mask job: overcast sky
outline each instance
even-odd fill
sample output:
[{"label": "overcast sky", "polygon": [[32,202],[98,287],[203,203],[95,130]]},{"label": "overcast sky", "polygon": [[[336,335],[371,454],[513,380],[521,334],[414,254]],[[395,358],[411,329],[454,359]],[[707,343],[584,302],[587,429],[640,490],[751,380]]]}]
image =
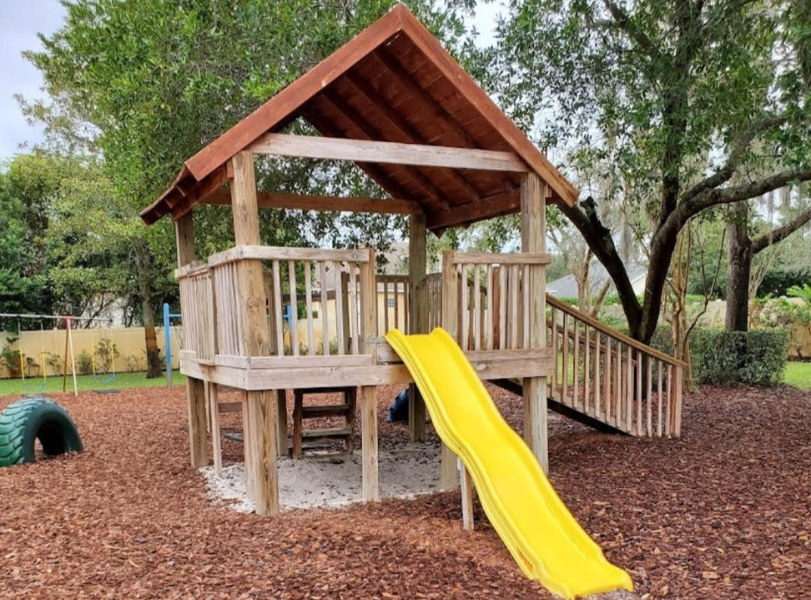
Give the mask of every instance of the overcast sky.
[{"label": "overcast sky", "polygon": [[20,56],[23,50],[41,48],[37,35],[38,31],[49,35],[58,29],[64,16],[64,10],[58,0],[0,0],[0,159],[11,157],[18,152],[21,143],[35,143],[41,139],[41,133],[38,129],[28,126],[13,95],[20,92],[27,98],[39,97],[42,80],[37,70]]},{"label": "overcast sky", "polygon": [[[20,55],[25,50],[41,48],[37,33],[51,34],[59,28],[66,12],[58,0],[0,0],[0,160],[7,159],[20,152],[21,143],[31,146],[42,140],[41,128],[27,124],[13,95],[19,92],[28,99],[40,97],[43,83],[38,71]],[[474,22],[481,35],[478,41],[485,43],[490,41],[500,3],[481,6]]]}]

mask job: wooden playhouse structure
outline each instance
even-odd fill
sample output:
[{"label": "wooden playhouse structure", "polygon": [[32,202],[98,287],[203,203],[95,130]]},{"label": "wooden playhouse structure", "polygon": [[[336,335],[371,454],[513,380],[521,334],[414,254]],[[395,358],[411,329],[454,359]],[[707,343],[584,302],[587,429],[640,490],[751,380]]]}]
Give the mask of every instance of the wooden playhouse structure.
[{"label": "wooden playhouse structure", "polygon": [[[207,465],[207,412],[213,439],[215,466],[219,467],[219,387],[241,390],[247,488],[259,514],[274,515],[279,509],[276,457],[287,448],[285,389],[360,388],[363,500],[377,499],[377,385],[412,383],[409,373],[382,337],[380,321],[419,333],[441,325],[457,339],[481,377],[523,394],[525,439],[543,466],[547,468],[547,407],[594,425],[642,436],[680,435],[682,364],[545,295],[545,203],[574,203],[579,194],[403,5],[398,6],[187,161],[172,186],[140,215],[148,225],[169,214],[175,223],[184,332],[181,369],[186,376],[192,465]],[[376,274],[374,250],[266,247],[259,236],[258,210],[268,208],[407,214],[409,221],[409,274],[401,279]],[[256,154],[353,161],[389,195],[388,199],[304,196],[256,189],[253,158]],[[426,235],[520,211],[522,252],[510,254],[446,252],[440,274],[426,274]],[[232,206],[235,247],[202,260],[195,253],[193,211],[198,203]],[[378,289],[400,284],[407,289],[405,314],[379,319]],[[413,440],[425,438],[425,409],[417,393],[411,393],[409,428]],[[457,485],[456,458],[443,447],[441,480],[444,488]],[[295,119],[306,119],[322,136],[296,136],[283,133]],[[335,319],[312,307],[327,305],[329,286],[334,290]],[[287,326],[282,318],[285,303],[304,308],[289,312]],[[323,331],[320,341],[314,337],[315,324]]]}]

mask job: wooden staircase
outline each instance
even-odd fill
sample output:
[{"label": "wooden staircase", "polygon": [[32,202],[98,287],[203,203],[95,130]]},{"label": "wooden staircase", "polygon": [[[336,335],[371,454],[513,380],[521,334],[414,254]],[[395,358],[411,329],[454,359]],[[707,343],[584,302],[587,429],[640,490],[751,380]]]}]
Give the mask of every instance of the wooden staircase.
[{"label": "wooden staircase", "polygon": [[[680,437],[681,427],[684,363],[668,355],[635,340],[547,294],[545,344],[554,350],[556,368],[547,380],[548,405],[551,410],[600,430],[618,432],[641,437]],[[427,283],[429,302],[429,328],[442,325],[442,297],[448,284],[454,286],[457,340],[465,351],[526,348],[527,313],[532,302],[523,288],[527,275],[525,267],[509,264],[480,266],[468,258],[447,275],[443,284],[442,274],[429,275]],[[522,381],[497,379],[496,384],[515,393],[522,393]]]},{"label": "wooden staircase", "polygon": [[[357,401],[357,387],[338,387],[327,389],[323,388],[313,389],[296,389],[294,395],[295,400],[293,416],[292,455],[295,460],[301,458],[306,443],[311,444],[330,441],[343,441],[344,452],[348,454],[352,453],[354,449],[355,414]],[[305,396],[318,394],[333,393],[341,393],[344,401],[340,404],[334,404],[306,405],[304,401]],[[304,429],[303,424],[306,419],[317,419],[331,417],[343,417],[343,426],[336,427]]]},{"label": "wooden staircase", "polygon": [[547,294],[547,345],[554,349],[557,356],[557,367],[548,383],[549,407],[560,413],[600,429],[608,429],[639,437],[679,437],[681,427],[684,363],[668,355],[635,340]]}]

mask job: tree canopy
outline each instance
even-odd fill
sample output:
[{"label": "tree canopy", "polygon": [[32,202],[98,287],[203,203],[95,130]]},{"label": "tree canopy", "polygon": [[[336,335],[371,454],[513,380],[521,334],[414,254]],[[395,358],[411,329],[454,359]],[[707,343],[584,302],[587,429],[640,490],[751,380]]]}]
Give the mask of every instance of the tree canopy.
[{"label": "tree canopy", "polygon": [[[605,266],[617,287],[633,336],[649,341],[658,320],[667,271],[679,236],[688,221],[707,209],[748,199],[811,177],[811,101],[808,5],[800,0],[769,2],[742,0],[511,0],[507,19],[498,26],[499,58],[494,67],[500,97],[523,127],[533,130],[542,147],[559,149],[567,174],[604,164],[604,170],[579,183],[588,191],[594,179],[616,182],[605,194],[562,211],[585,238],[594,254]],[[648,253],[648,281],[642,303],[636,298],[613,236],[596,206],[613,198],[621,202]]]}]

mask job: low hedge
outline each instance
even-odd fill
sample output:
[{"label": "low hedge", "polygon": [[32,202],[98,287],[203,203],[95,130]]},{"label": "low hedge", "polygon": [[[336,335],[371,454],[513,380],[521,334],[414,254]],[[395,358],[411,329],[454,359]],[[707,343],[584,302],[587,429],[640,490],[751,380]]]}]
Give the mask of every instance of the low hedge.
[{"label": "low hedge", "polygon": [[697,383],[718,384],[742,383],[747,384],[766,385],[782,381],[787,360],[789,336],[785,329],[753,330],[746,332],[728,332],[721,330],[702,329],[695,332],[691,343],[693,378]]}]

